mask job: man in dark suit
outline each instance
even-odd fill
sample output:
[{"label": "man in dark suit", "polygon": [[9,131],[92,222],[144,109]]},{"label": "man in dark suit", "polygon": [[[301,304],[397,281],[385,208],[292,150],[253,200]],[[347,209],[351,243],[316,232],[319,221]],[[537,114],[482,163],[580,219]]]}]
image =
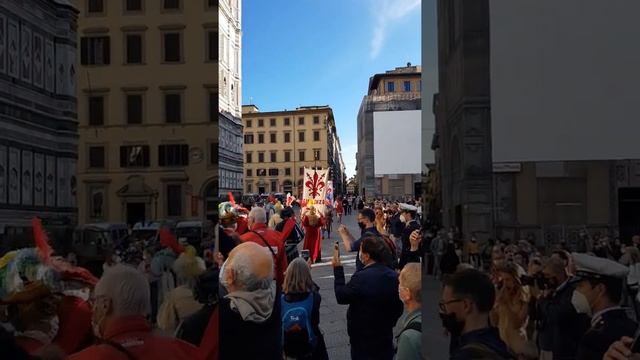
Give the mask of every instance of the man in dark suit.
[{"label": "man in dark suit", "polygon": [[591,327],[587,331],[580,342],[577,355],[577,360],[601,360],[611,345],[623,336],[633,337],[638,325],[628,317],[625,310],[619,306],[629,269],[625,266],[610,260],[582,254],[573,254],[578,282],[572,300],[577,312],[591,315]]},{"label": "man in dark suit", "polygon": [[402,269],[407,262],[409,262],[409,254],[411,251],[411,243],[410,238],[412,233],[417,230],[421,229],[420,225],[416,219],[417,215],[417,207],[409,204],[400,204],[400,219],[404,227],[402,233],[402,248],[400,256],[400,268]]},{"label": "man in dark suit", "polygon": [[589,318],[586,314],[578,313],[572,303],[572,299],[576,285],[576,280],[567,274],[565,261],[556,257],[551,257],[544,265],[543,270],[546,286],[542,291],[542,298],[538,301],[536,318],[538,319],[538,342],[541,353],[541,359],[566,360],[575,359],[580,341],[589,327]]},{"label": "man in dark suit", "polygon": [[365,236],[360,246],[359,256],[364,265],[364,269],[353,274],[349,283],[345,282],[344,269],[341,264],[338,249],[334,250],[334,256],[332,262],[335,280],[334,287],[337,303],[349,306],[347,313],[347,328],[350,339],[352,360],[392,360],[394,356],[393,341],[393,329],[403,312],[403,305],[398,296],[398,290],[399,282],[397,273],[384,264],[384,257],[387,250],[384,241],[376,236]]}]

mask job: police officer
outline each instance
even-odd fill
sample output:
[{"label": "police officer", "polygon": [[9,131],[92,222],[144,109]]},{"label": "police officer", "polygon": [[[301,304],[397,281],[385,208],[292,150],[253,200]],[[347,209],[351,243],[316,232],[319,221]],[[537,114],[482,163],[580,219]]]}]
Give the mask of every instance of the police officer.
[{"label": "police officer", "polygon": [[410,236],[413,232],[422,228],[416,219],[417,215],[417,207],[405,203],[399,204],[400,214],[400,221],[404,224],[404,228],[402,232],[402,248],[400,258],[400,268],[404,267],[404,265],[410,260],[408,259],[411,248]]},{"label": "police officer", "polygon": [[582,313],[591,316],[591,326],[584,335],[580,342],[577,355],[578,360],[602,359],[611,345],[623,336],[633,337],[637,328],[637,323],[630,319],[623,308],[619,306],[622,299],[623,289],[629,271],[627,267],[611,260],[582,254],[574,253],[573,257],[576,268],[577,285],[572,297],[572,303],[578,313]]}]

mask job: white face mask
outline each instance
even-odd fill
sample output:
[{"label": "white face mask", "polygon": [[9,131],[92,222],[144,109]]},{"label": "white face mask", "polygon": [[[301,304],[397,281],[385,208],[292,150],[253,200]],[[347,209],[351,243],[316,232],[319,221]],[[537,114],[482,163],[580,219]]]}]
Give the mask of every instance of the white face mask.
[{"label": "white face mask", "polygon": [[362,252],[359,252],[358,257],[360,261],[363,265],[366,265],[364,260],[362,256]]},{"label": "white face mask", "polygon": [[585,295],[578,291],[579,290],[574,290],[571,301],[572,304],[576,310],[577,313],[581,314],[585,314],[592,317],[592,310],[590,305]]},{"label": "white face mask", "polygon": [[51,344],[56,337],[58,333],[59,329],[59,320],[58,316],[53,316],[49,321],[49,331],[45,332],[37,330],[29,330],[22,332],[15,333],[17,335],[37,340],[46,345]]}]

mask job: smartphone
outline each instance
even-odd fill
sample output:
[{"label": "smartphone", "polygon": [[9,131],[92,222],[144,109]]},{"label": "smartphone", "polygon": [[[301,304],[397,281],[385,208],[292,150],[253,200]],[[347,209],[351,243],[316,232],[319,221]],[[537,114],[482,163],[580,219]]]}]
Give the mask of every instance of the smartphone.
[{"label": "smartphone", "polygon": [[301,252],[300,254],[302,258],[306,261],[308,261],[310,257],[310,253],[309,250],[301,250]]}]

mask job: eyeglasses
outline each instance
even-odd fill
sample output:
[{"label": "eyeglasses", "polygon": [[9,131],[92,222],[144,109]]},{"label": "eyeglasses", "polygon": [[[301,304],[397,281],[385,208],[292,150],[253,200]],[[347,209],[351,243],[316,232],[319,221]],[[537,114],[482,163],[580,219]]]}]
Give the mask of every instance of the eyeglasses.
[{"label": "eyeglasses", "polygon": [[447,302],[440,301],[439,304],[439,308],[442,313],[447,313],[446,308],[446,306],[453,303],[460,302],[464,301],[464,299],[452,299],[454,300],[446,301]]}]

